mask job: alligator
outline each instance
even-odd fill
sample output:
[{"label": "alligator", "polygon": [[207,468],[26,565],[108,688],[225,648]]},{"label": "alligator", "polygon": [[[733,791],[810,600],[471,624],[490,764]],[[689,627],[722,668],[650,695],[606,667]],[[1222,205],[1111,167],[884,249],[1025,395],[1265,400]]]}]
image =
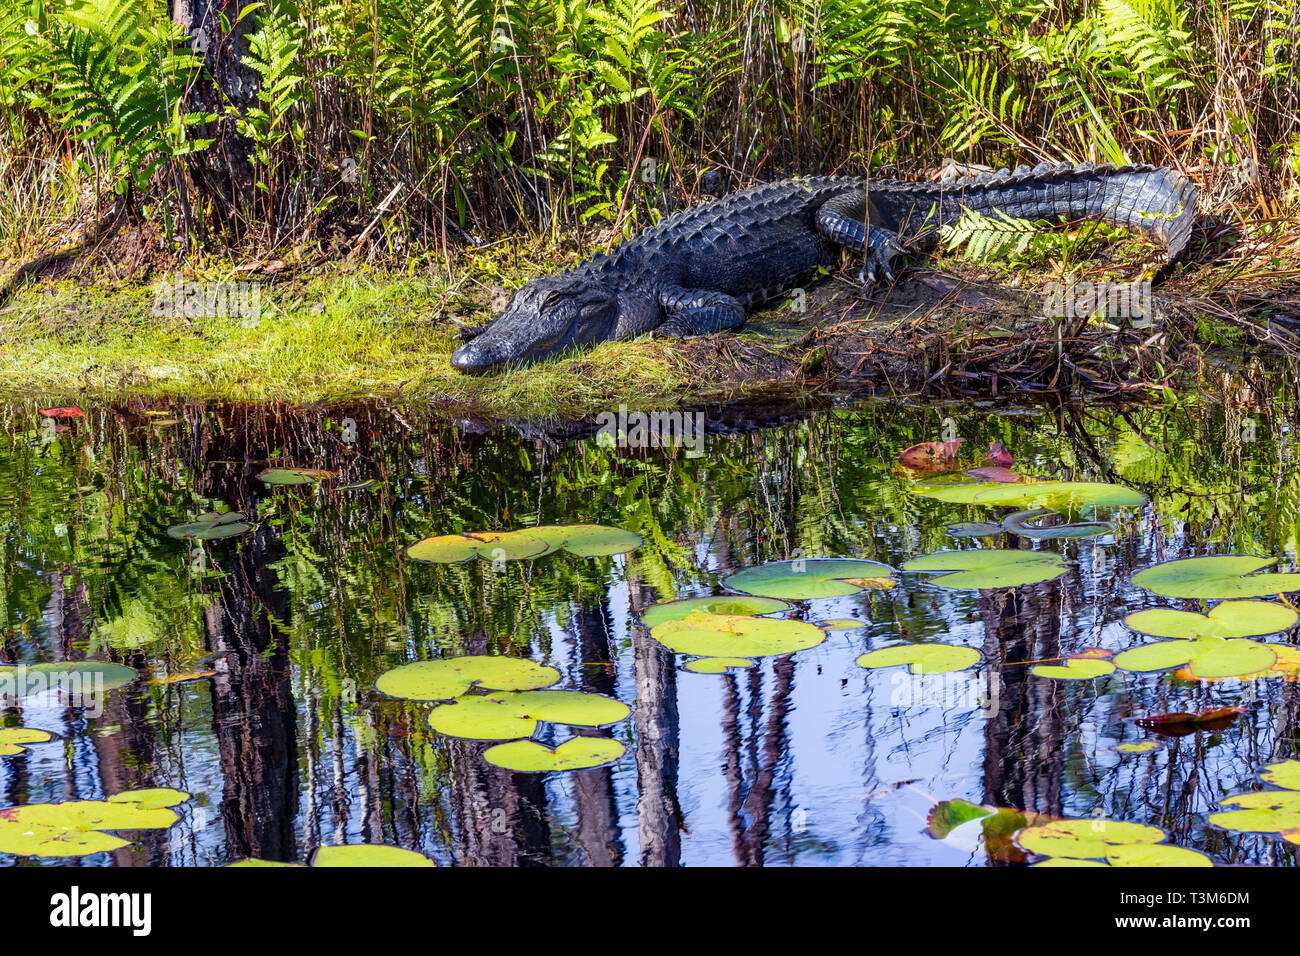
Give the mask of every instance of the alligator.
[{"label": "alligator", "polygon": [[450,364],[461,371],[482,372],[509,364],[524,364],[582,349],[606,340],[623,340],[649,332],[672,336],[701,335],[740,328],[753,309],[806,283],[837,263],[842,247],[865,256],[864,282],[894,281],[894,260],[910,251],[933,247],[938,227],[958,222],[966,208],[988,216],[995,211],[1028,220],[1102,221],[1148,235],[1165,247],[1166,268],[1186,252],[1197,207],[1197,188],[1176,171],[1164,167],[1042,163],[946,182],[915,182],[847,177],[801,177],[752,187],[672,215],[646,231],[564,273],[533,279],[517,291],[496,321],[461,333],[466,342],[453,352]]}]

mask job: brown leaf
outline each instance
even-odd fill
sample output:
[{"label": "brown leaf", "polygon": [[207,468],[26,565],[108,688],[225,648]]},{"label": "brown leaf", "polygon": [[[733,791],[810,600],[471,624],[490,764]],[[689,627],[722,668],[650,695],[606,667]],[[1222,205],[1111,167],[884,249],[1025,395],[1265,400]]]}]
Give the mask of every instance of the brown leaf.
[{"label": "brown leaf", "polygon": [[944,442],[924,442],[911,446],[900,453],[899,464],[910,469],[925,471],[937,471],[952,470],[956,468],[960,447],[965,441],[964,437]]},{"label": "brown leaf", "polygon": [[1235,723],[1241,714],[1245,713],[1247,708],[1236,706],[1203,709],[1193,712],[1173,712],[1152,715],[1136,719],[1135,723],[1139,726],[1167,736],[1183,736],[1199,730],[1218,730],[1225,729]]}]

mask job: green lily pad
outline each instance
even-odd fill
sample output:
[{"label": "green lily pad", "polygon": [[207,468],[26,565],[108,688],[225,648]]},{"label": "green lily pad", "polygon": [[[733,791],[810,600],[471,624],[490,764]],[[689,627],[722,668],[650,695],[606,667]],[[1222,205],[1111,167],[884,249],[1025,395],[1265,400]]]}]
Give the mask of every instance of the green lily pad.
[{"label": "green lily pad", "polygon": [[1159,748],[1159,743],[1155,741],[1147,741],[1123,743],[1115,746],[1114,751],[1121,753],[1128,753],[1141,754],[1153,752]]},{"label": "green lily pad", "polygon": [[1004,529],[1001,524],[993,522],[973,521],[969,522],[960,522],[948,525],[945,529],[950,536],[962,538],[979,538],[995,536],[1003,533]]},{"label": "green lily pad", "polygon": [[838,631],[855,630],[866,626],[868,622],[854,618],[848,618],[844,619],[835,619],[819,622],[818,626],[827,631]]},{"label": "green lily pad", "polygon": [[1194,850],[1162,844],[1136,844],[1115,847],[1108,851],[1105,858],[1110,865],[1116,867],[1174,867],[1185,868],[1214,866],[1212,860],[1204,854]]},{"label": "green lily pad", "polygon": [[646,608],[641,615],[643,624],[652,628],[669,621],[682,619],[697,610],[713,614],[757,616],[788,610],[792,606],[785,601],[768,598],[743,595],[721,595],[691,598],[659,603]]},{"label": "green lily pad", "polygon": [[358,845],[321,846],[314,852],[310,865],[315,868],[346,867],[381,867],[385,868],[400,867],[435,867],[435,863],[427,857],[411,850],[385,845],[357,844]]},{"label": "green lily pad", "polygon": [[744,569],[724,579],[723,584],[729,588],[748,594],[788,600],[806,600],[855,594],[866,588],[886,589],[895,586],[890,576],[894,571],[886,565],[871,561],[836,558],[775,562]]},{"label": "green lily pad", "polygon": [[114,803],[130,803],[146,810],[174,807],[189,799],[190,794],[170,788],[149,788],[122,792],[109,797],[107,802]]},{"label": "green lily pad", "polygon": [[810,623],[790,619],[756,618],[745,615],[713,614],[694,610],[684,618],[666,621],[650,630],[651,637],[675,652],[699,657],[755,657],[783,655],[815,646],[825,640],[825,632]]},{"label": "green lily pad", "polygon": [[114,802],[111,797],[109,801],[76,801],[57,804],[29,804],[0,811],[0,852],[18,855],[47,857],[80,856],[121,848],[130,845],[128,841],[102,831],[121,830],[165,829],[177,822],[178,817],[172,810],[159,807],[147,807],[136,801]]},{"label": "green lily pad", "polygon": [[724,673],[731,668],[752,668],[756,663],[749,658],[726,657],[703,657],[687,662],[683,665],[684,669],[695,673],[710,674]]},{"label": "green lily pad", "polygon": [[1164,841],[1166,834],[1161,828],[1120,821],[1099,818],[1093,819],[1055,821],[1023,829],[1017,836],[1017,842],[1025,849],[1039,855],[1077,859],[1104,859],[1115,847],[1138,844],[1156,844]]},{"label": "green lily pad", "polygon": [[389,696],[415,700],[446,700],[464,695],[475,685],[494,690],[528,690],[551,686],[561,679],[560,671],[527,659],[501,656],[475,655],[410,663],[387,671],[378,678],[375,688]]},{"label": "green lily pad", "polygon": [[529,740],[517,740],[491,747],[482,754],[487,762],[504,769],[522,772],[547,772],[585,769],[601,766],[619,759],[626,750],[620,742],[608,738],[588,737],[573,737],[553,749]]},{"label": "green lily pad", "polygon": [[1062,665],[1039,664],[1031,667],[1031,674],[1041,677],[1060,680],[1086,680],[1104,676],[1114,672],[1116,666],[1108,660],[1093,658],[1067,658]]},{"label": "green lily pad", "polygon": [[1288,789],[1300,791],[1300,760],[1293,759],[1266,765],[1261,775],[1263,780],[1274,785]]},{"label": "green lily pad", "polygon": [[303,864],[289,863],[277,861],[271,861],[255,858],[248,858],[227,865],[225,868],[264,868],[268,867],[281,868],[305,868]]},{"label": "green lily pad", "polygon": [[515,531],[502,533],[488,532],[442,535],[424,539],[408,548],[408,555],[415,560],[436,563],[457,563],[477,556],[490,561],[499,558],[506,560],[520,560],[540,556],[550,550],[550,546],[543,540],[528,533]]},{"label": "green lily pad", "polygon": [[1062,857],[1052,857],[1038,863],[1032,864],[1033,868],[1053,868],[1068,867],[1072,868],[1085,867],[1097,867],[1108,868],[1108,864],[1090,859],[1078,859]]},{"label": "green lily pad", "polygon": [[1300,590],[1300,573],[1252,573],[1276,564],[1276,559],[1254,556],[1226,555],[1183,559],[1163,563],[1134,574],[1130,582],[1153,592],[1166,597],[1210,599],[1259,597]]},{"label": "green lily pad", "polygon": [[601,525],[576,524],[564,526],[539,526],[527,529],[526,533],[547,543],[551,550],[563,549],[581,557],[608,556],[634,551],[643,545],[644,539],[638,534],[621,528]]},{"label": "green lily pad", "polygon": [[1282,632],[1295,625],[1300,616],[1293,610],[1281,604],[1257,600],[1224,601],[1212,609],[1208,615],[1165,608],[1157,608],[1136,612],[1125,617],[1126,626],[1137,632],[1165,638],[1194,639],[1203,637],[1244,638]]},{"label": "green lily pad", "polygon": [[539,721],[578,726],[600,727],[623,720],[630,714],[630,709],[622,702],[597,694],[572,691],[531,690],[519,692],[500,692],[485,696],[465,696],[435,707],[428,718],[429,725],[435,732],[458,738],[488,740],[528,737],[533,734]]},{"label": "green lily pad", "polygon": [[280,468],[276,469],[266,469],[255,476],[267,484],[276,485],[301,485],[318,483],[321,479],[338,477],[336,473],[328,470],[304,468]]},{"label": "green lily pad", "polygon": [[26,748],[18,745],[25,744],[47,742],[52,739],[52,735],[45,731],[32,728],[18,727],[0,728],[0,756],[10,756],[25,752]]},{"label": "green lily pad", "polygon": [[934,674],[958,671],[971,667],[981,659],[981,653],[973,648],[937,643],[922,643],[898,645],[869,652],[858,657],[855,662],[863,668],[872,669],[909,664],[911,674]]},{"label": "green lily pad", "polygon": [[1056,481],[1028,481],[1016,483],[985,482],[927,486],[921,486],[916,490],[918,495],[949,503],[1023,507],[1045,507],[1055,511],[1069,511],[1088,506],[1133,507],[1142,505],[1146,499],[1140,492],[1119,485],[1104,483]]},{"label": "green lily pad", "polygon": [[[0,668],[0,691],[16,696],[25,696],[58,687],[69,693],[83,695],[116,689],[133,683],[139,676],[138,671],[121,664],[99,661],[64,661],[43,663],[22,668]],[[17,679],[20,675],[25,679],[25,686],[18,686]]]},{"label": "green lily pad", "polygon": [[1054,580],[1064,574],[1066,569],[1059,556],[1051,552],[1039,551],[992,549],[978,549],[963,551],[944,551],[911,560],[903,564],[903,571],[939,574],[928,582],[940,587],[962,589],[990,589],[1021,586]]},{"label": "green lily pad", "polygon": [[1060,516],[1052,510],[1040,508],[1017,511],[1003,519],[1002,526],[1006,531],[1020,536],[1036,539],[1073,539],[1094,537],[1114,531],[1116,527],[1115,523],[1110,521],[1066,522],[1054,524],[1045,524],[1038,520],[1050,516]]},{"label": "green lily pad", "polygon": [[86,856],[91,854],[119,849],[130,845],[129,841],[107,833],[93,830],[84,830],[50,827],[12,820],[4,816],[5,811],[0,811],[0,852],[21,856],[56,857]]},{"label": "green lily pad", "polygon": [[1249,675],[1268,669],[1276,662],[1276,654],[1268,645],[1242,639],[1225,640],[1221,638],[1208,637],[1195,640],[1174,640],[1157,642],[1121,652],[1114,659],[1115,666],[1126,671],[1145,672],[1161,670],[1188,664],[1192,677],[1209,679]]},{"label": "green lily pad", "polygon": [[167,534],[174,538],[208,540],[227,538],[242,534],[251,529],[251,525],[245,522],[243,512],[232,511],[221,514],[212,511],[201,515],[191,522],[172,526],[167,529]]}]

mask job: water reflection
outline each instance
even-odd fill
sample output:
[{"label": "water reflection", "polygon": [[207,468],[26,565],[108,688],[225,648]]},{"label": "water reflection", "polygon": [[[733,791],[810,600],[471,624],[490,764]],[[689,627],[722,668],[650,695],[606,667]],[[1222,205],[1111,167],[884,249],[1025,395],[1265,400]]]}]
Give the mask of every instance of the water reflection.
[{"label": "water reflection", "polygon": [[[1216,550],[1295,556],[1300,515],[1293,443],[1277,421],[1261,420],[1246,442],[1240,412],[1207,402],[1160,408],[931,409],[873,404],[852,411],[775,409],[780,425],[751,429],[742,415],[715,416],[705,455],[603,447],[580,428],[546,434],[441,423],[424,409],[371,405],[303,411],[192,405],[166,410],[171,426],[143,406],[100,407],[49,442],[31,408],[8,408],[9,431],[0,442],[0,507],[3,511],[0,663],[113,659],[139,669],[145,678],[88,708],[49,694],[3,700],[3,722],[56,731],[61,740],[0,761],[3,805],[100,798],[125,789],[171,785],[194,794],[177,828],[143,833],[132,847],[71,862],[81,865],[218,865],[247,857],[302,862],[317,845],[383,841],[459,865],[775,865],[797,863],[1001,865],[1024,857],[933,840],[926,823],[936,801],[958,798],[1045,814],[1112,817],[1155,824],[1219,861],[1294,865],[1296,848],[1262,835],[1224,833],[1205,824],[1217,798],[1246,786],[1261,763],[1293,756],[1299,734],[1295,682],[1193,684],[1158,674],[1065,684],[1031,676],[1031,663],[1096,646],[1118,650],[1140,642],[1121,621],[1149,600],[1127,577],[1152,562]],[[954,416],[972,448],[1003,440],[1026,472],[1133,484],[1153,499],[1111,536],[1057,544],[1071,565],[1060,581],[1001,592],[947,592],[905,577],[903,587],[817,602],[800,612],[812,621],[858,616],[866,625],[809,650],[722,675],[683,673],[638,619],[657,600],[718,592],[725,574],[760,561],[845,554],[897,564],[913,555],[955,545],[943,528],[976,512],[915,497],[891,465],[901,447],[934,437],[945,416]],[[436,737],[423,721],[428,708],[378,695],[375,677],[404,660],[467,652],[527,655],[559,668],[563,687],[612,696],[635,706],[630,720],[603,731],[545,727],[540,739],[553,746],[574,733],[610,734],[629,746],[616,765],[560,775],[499,770],[481,759],[487,745]],[[426,565],[409,561],[404,548],[430,534],[576,522],[613,524],[639,532],[648,544],[629,557]],[[862,671],[853,658],[872,647],[940,637],[980,648],[980,668],[928,689],[898,670]],[[1113,745],[1145,736],[1130,719],[1148,713],[1241,702],[1251,709],[1237,726],[1169,741],[1153,754],[1120,756]],[[254,531],[205,544],[173,540],[164,530],[219,502],[257,518]],[[338,476],[320,486],[270,487],[255,476],[272,463],[328,469]],[[57,865],[58,861],[0,857],[9,864]]]}]

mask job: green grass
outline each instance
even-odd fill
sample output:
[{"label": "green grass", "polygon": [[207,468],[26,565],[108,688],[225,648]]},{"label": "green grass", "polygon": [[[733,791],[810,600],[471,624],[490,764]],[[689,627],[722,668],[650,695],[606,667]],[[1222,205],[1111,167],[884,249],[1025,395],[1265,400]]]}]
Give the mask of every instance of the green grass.
[{"label": "green grass", "polygon": [[456,342],[443,302],[457,303],[456,311],[475,323],[491,316],[488,308],[469,309],[457,292],[416,278],[352,275],[262,285],[262,318],[245,324],[238,317],[186,319],[153,315],[154,288],[144,283],[84,288],[65,281],[28,286],[0,314],[0,392],[55,400],[132,395],[237,401],[281,400],[295,404],[397,394],[429,400],[456,409],[502,417],[573,415],[622,401],[632,404],[674,400],[686,389],[685,374],[667,342],[648,338],[605,345],[571,358],[489,376],[467,376],[451,370],[447,359]]}]

